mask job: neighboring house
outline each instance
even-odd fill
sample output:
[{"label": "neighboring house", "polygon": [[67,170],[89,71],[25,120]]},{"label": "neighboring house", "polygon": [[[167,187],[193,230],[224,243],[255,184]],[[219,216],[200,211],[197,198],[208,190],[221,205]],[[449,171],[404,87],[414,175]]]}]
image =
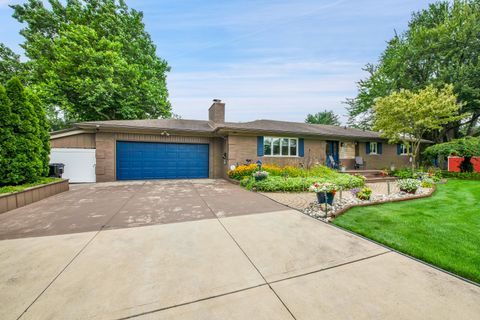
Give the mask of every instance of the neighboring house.
[{"label": "neighboring house", "polygon": [[225,104],[219,100],[215,100],[210,108],[208,121],[175,119],[98,121],[77,123],[70,129],[51,133],[52,162],[64,162],[66,176],[76,175],[72,182],[102,182],[120,180],[194,178],[224,178],[228,169],[233,165],[253,163],[260,159],[265,163],[286,164],[308,167],[317,164],[331,165],[331,159],[353,170],[356,157],[362,157],[366,165],[364,169],[380,169],[392,166],[399,167],[407,166],[409,162],[408,150],[402,145],[389,144],[375,132],[344,127],[269,120],[259,120],[241,123],[225,122]]}]

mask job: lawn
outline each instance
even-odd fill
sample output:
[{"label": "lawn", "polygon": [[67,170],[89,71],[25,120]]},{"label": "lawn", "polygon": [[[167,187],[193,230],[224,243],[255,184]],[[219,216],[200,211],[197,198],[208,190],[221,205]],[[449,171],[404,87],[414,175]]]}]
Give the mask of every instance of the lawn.
[{"label": "lawn", "polygon": [[416,200],[363,207],[357,207],[350,210],[333,221],[335,225],[345,228],[405,253],[461,276],[480,283],[480,182],[476,181],[456,180],[451,180],[446,184],[437,186],[437,190],[432,197]]}]

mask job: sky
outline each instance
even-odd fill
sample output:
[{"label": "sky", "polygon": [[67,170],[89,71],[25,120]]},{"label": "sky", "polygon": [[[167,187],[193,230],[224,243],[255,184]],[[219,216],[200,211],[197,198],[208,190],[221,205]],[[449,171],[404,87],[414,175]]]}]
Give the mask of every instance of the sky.
[{"label": "sky", "polygon": [[[125,0],[129,6],[144,13],[144,22],[157,48],[157,55],[167,60],[172,70],[167,74],[167,84],[174,113],[185,119],[208,119],[208,107],[214,98],[223,100],[226,104],[226,121],[249,121],[257,119],[270,119],[303,122],[307,114],[325,110],[333,110],[345,124],[347,117],[345,100],[356,95],[356,82],[366,76],[361,67],[368,63],[375,63],[395,31],[400,32],[405,31],[412,12],[425,8],[432,1],[416,0],[298,0],[294,1],[252,0],[170,0]],[[22,38],[18,32],[23,26],[11,17],[12,11],[7,4],[23,2],[12,0],[0,0],[0,41],[22,55]]]}]

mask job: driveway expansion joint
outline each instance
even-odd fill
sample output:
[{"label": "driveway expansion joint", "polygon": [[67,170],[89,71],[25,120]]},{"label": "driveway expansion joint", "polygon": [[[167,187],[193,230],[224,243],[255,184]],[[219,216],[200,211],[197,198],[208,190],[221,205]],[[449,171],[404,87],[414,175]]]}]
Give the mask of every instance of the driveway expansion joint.
[{"label": "driveway expansion joint", "polygon": [[[108,225],[108,222],[112,220],[114,216],[118,214],[134,195],[138,193],[138,191],[133,193],[117,211],[116,213],[112,215],[108,221],[103,225],[100,228],[92,237],[91,239],[86,242],[86,243],[74,256],[47,285],[38,295],[17,318],[18,320],[24,316],[32,306],[53,284],[62,274],[77,258],[93,241],[99,234],[100,232],[104,230],[105,225]],[[143,182],[142,187],[146,184]],[[142,188],[138,189],[141,190]]]}]

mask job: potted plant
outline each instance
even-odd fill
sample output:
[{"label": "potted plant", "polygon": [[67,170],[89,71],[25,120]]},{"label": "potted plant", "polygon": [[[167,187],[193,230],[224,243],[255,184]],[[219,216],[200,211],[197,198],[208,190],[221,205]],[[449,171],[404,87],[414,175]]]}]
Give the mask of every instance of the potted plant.
[{"label": "potted plant", "polygon": [[420,186],[420,181],[416,179],[406,178],[408,179],[402,179],[398,181],[398,186],[401,191],[406,192],[411,194],[415,194],[417,190]]},{"label": "potted plant", "polygon": [[381,170],[380,174],[382,177],[386,177],[389,176],[389,171],[386,169],[382,169],[384,170]]},{"label": "potted plant", "polygon": [[266,179],[268,176],[268,172],[266,171],[256,171],[253,175],[256,181],[260,181]]},{"label": "potted plant", "polygon": [[330,183],[319,183],[317,182],[315,183],[309,187],[309,190],[316,193],[318,202],[321,204],[322,203],[326,203],[332,206],[334,198],[336,192],[338,188],[336,184]]}]

